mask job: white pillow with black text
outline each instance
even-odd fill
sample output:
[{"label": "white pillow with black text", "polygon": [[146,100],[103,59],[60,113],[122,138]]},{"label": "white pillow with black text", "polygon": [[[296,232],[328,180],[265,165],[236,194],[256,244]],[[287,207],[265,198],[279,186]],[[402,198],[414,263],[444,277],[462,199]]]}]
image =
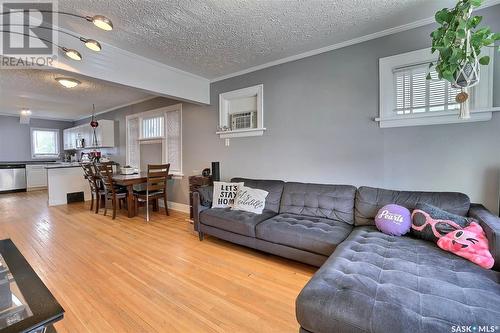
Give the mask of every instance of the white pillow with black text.
[{"label": "white pillow with black text", "polygon": [[213,185],[214,190],[213,191],[213,195],[212,208],[228,208],[233,206],[235,198],[239,188],[244,186],[243,182],[238,183],[222,182],[214,182]]},{"label": "white pillow with black text", "polygon": [[258,214],[262,214],[262,212],[265,206],[265,200],[268,194],[268,192],[264,190],[256,189],[244,186],[242,186],[238,190],[234,204],[232,208],[234,210],[240,210]]}]

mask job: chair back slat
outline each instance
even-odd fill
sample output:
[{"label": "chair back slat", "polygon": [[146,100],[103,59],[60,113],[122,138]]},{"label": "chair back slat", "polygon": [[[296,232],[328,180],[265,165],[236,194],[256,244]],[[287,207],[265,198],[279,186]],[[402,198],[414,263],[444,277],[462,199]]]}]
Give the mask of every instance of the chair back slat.
[{"label": "chair back slat", "polygon": [[109,193],[114,193],[115,191],[114,183],[113,178],[113,171],[112,164],[106,163],[101,163],[96,165],[96,168],[98,173],[100,177],[101,182],[104,187],[105,191]]},{"label": "chair back slat", "polygon": [[170,164],[162,164],[160,165],[148,165],[147,180],[147,189],[149,192],[154,191],[162,191],[167,192],[167,184],[169,173]]}]

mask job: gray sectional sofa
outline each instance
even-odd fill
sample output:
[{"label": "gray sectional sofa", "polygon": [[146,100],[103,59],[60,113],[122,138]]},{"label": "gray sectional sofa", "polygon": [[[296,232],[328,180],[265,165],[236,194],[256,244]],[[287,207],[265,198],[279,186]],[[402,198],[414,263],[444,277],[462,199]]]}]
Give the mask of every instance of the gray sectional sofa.
[{"label": "gray sectional sofa", "polygon": [[[341,332],[451,332],[468,327],[496,329],[500,325],[500,219],[480,205],[472,204],[467,196],[460,193],[395,191],[366,187],[356,188],[352,186],[290,183],[274,180],[259,180],[236,178],[233,182],[243,182],[248,186],[269,191],[264,212],[260,215],[227,209],[210,209],[212,189],[206,186],[194,194],[194,222],[201,239],[207,234],[232,242],[320,267],[296,299],[296,314],[302,332],[320,333]],[[438,248],[435,244],[408,236],[394,237],[379,232],[374,226],[374,218],[380,207],[391,203],[401,204],[411,210],[418,203],[428,203],[455,214],[476,218],[486,232],[495,261],[494,270],[486,270],[466,260]]]}]

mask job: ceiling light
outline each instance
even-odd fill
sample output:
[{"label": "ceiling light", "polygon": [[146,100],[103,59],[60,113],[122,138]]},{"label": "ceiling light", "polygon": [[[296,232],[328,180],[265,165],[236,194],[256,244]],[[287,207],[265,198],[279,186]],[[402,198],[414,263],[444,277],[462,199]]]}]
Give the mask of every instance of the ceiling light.
[{"label": "ceiling light", "polygon": [[72,78],[59,77],[54,79],[60,84],[66,88],[73,88],[81,84],[81,82],[77,80]]},{"label": "ceiling light", "polygon": [[22,109],[20,112],[20,124],[29,124],[30,122],[30,117],[32,113],[31,110],[27,109]]},{"label": "ceiling light", "polygon": [[81,54],[77,51],[73,49],[69,49],[65,47],[62,48],[66,55],[67,56],[72,59],[78,61],[82,60],[82,58]]},{"label": "ceiling light", "polygon": [[113,25],[110,19],[102,15],[96,15],[92,17],[91,16],[90,21],[96,26],[101,29],[106,30],[104,31],[109,31],[113,29]]},{"label": "ceiling light", "polygon": [[82,37],[80,37],[80,40],[84,43],[86,47],[94,51],[99,52],[102,48],[99,42],[95,40],[91,39],[87,39]]}]

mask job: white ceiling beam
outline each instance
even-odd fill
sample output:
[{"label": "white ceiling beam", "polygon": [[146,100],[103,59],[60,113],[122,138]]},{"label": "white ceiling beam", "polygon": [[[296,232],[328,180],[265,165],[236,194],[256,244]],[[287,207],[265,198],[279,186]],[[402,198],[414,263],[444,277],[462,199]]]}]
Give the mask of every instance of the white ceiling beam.
[{"label": "white ceiling beam", "polygon": [[[83,43],[77,39],[62,33],[58,33],[58,45],[75,49],[82,54],[84,60],[78,61],[67,58],[62,51],[58,51],[57,60],[52,63],[52,68],[82,75],[121,85],[139,89],[145,92],[174,99],[202,104],[210,104],[210,80],[166,65],[105,43],[101,42],[102,49],[99,53],[87,49]],[[11,38],[16,39],[22,44],[23,36],[11,34]],[[57,27],[56,28],[78,35],[78,33]],[[82,36],[88,38],[93,38],[93,36]],[[112,35],[113,31],[108,32]]]}]

